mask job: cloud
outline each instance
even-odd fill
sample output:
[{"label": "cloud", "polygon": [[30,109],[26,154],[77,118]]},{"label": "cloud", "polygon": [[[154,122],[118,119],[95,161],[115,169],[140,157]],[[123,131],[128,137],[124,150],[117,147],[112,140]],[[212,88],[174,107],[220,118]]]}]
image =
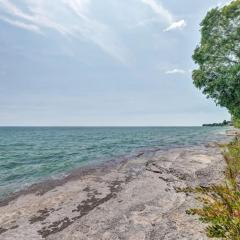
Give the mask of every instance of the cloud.
[{"label": "cloud", "polygon": [[81,40],[86,40],[96,45],[106,53],[112,57],[125,64],[128,64],[129,59],[129,55],[128,51],[122,43],[113,29],[108,25],[94,19],[91,15],[90,10],[91,0],[37,0],[20,0],[23,4],[25,11],[21,10],[20,6],[14,4],[9,0],[0,0],[0,10],[2,9],[5,14],[0,17],[0,19],[14,26],[30,31],[38,33],[43,32],[47,29],[53,30],[65,37]]},{"label": "cloud", "polygon": [[[34,24],[36,27],[41,28],[49,28],[54,30],[62,34],[70,34],[70,32],[67,28],[60,24],[50,18],[52,10],[53,9],[49,9],[49,5],[46,4],[46,0],[35,1],[29,0],[24,0],[24,3],[29,10],[30,10],[29,13],[25,13],[19,8],[8,0],[0,0],[0,8],[1,8],[9,15],[18,19],[19,27],[21,27],[21,25],[25,25],[28,23]],[[11,19],[8,20],[13,21],[16,19],[10,20]]]},{"label": "cloud", "polygon": [[159,3],[158,3],[154,0],[142,0],[142,2],[148,5],[154,12],[160,16],[161,16],[162,19],[168,23],[168,24],[173,22],[174,21],[173,18],[172,14]]},{"label": "cloud", "polygon": [[186,23],[185,20],[179,20],[181,21],[174,22],[167,28],[163,31],[167,31],[165,32],[169,31],[177,29],[180,29],[181,30],[186,27]]},{"label": "cloud", "polygon": [[181,69],[171,69],[173,70],[169,70],[164,73],[169,75],[172,74],[184,74],[187,72],[185,70]]},{"label": "cloud", "polygon": [[154,0],[142,0],[143,3],[148,5],[164,22],[164,23],[169,26],[163,31],[169,31],[179,29],[183,29],[186,25],[186,21],[184,20],[176,21],[175,18],[171,12],[165,8],[163,6],[161,3],[157,2]]},{"label": "cloud", "polygon": [[91,0],[63,0],[63,2],[67,5],[78,15],[82,17],[84,17],[88,12],[89,14],[89,6],[91,2],[89,1]]},{"label": "cloud", "polygon": [[88,5],[90,4],[90,0],[64,0],[65,4],[80,18],[81,22],[81,26],[75,26],[74,31],[76,34],[77,39],[81,36],[92,41],[104,51],[118,60],[123,63],[126,63],[128,58],[129,58],[128,53],[124,46],[121,44],[116,35],[107,25],[97,21],[87,15],[88,9]]},{"label": "cloud", "polygon": [[41,32],[38,26],[31,24],[27,24],[23,22],[15,20],[12,20],[6,17],[0,16],[0,20],[4,20],[3,21],[17,27],[27,30],[35,32],[40,34]]}]

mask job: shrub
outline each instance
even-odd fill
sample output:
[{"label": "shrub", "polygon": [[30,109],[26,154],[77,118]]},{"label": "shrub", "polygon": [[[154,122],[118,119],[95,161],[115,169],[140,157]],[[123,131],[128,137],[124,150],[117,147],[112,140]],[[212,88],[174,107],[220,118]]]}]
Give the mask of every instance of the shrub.
[{"label": "shrub", "polygon": [[194,215],[198,215],[203,223],[208,224],[206,231],[208,237],[212,238],[216,238],[236,240],[240,240],[240,188],[239,184],[240,170],[240,141],[237,137],[234,141],[227,145],[224,151],[223,155],[226,162],[225,176],[225,180],[223,184],[219,185],[215,185],[207,187],[199,187],[192,189],[185,189],[186,192],[191,192],[196,194],[197,198],[202,204],[202,208],[191,209],[186,212],[189,214]]}]

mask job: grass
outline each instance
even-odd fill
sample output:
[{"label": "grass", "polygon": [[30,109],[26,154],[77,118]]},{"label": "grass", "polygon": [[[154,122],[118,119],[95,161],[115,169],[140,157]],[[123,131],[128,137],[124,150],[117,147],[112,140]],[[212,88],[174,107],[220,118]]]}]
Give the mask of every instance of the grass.
[{"label": "grass", "polygon": [[202,204],[201,208],[187,210],[187,214],[194,215],[198,215],[203,223],[207,224],[206,232],[208,237],[213,238],[217,238],[231,240],[240,240],[240,138],[237,138],[229,144],[224,146],[224,150],[223,155],[226,162],[225,176],[224,183],[220,185],[215,185],[208,187],[199,187],[192,189],[189,188],[184,190],[186,192],[190,192],[195,193],[197,198]]}]

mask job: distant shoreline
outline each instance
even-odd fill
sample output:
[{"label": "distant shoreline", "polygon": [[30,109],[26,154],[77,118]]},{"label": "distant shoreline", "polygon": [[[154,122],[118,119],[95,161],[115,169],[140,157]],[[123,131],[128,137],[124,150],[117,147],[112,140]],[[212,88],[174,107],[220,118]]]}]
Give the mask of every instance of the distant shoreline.
[{"label": "distant shoreline", "polygon": [[221,123],[216,123],[204,124],[201,126],[206,127],[233,127],[233,122],[231,121],[227,121],[225,120]]}]

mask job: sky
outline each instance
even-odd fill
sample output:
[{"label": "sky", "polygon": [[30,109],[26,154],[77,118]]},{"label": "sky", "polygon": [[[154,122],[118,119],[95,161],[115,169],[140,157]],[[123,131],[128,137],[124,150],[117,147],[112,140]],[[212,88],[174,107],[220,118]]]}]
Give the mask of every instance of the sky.
[{"label": "sky", "polygon": [[200,1],[186,0],[72,0],[0,0],[0,125],[5,126],[158,126],[193,126],[205,123],[218,122],[231,119],[227,110],[216,106],[212,100],[207,98],[192,85],[191,72],[195,67],[191,57],[194,49],[200,40],[199,23],[209,9],[226,4],[225,0],[204,0]]}]

